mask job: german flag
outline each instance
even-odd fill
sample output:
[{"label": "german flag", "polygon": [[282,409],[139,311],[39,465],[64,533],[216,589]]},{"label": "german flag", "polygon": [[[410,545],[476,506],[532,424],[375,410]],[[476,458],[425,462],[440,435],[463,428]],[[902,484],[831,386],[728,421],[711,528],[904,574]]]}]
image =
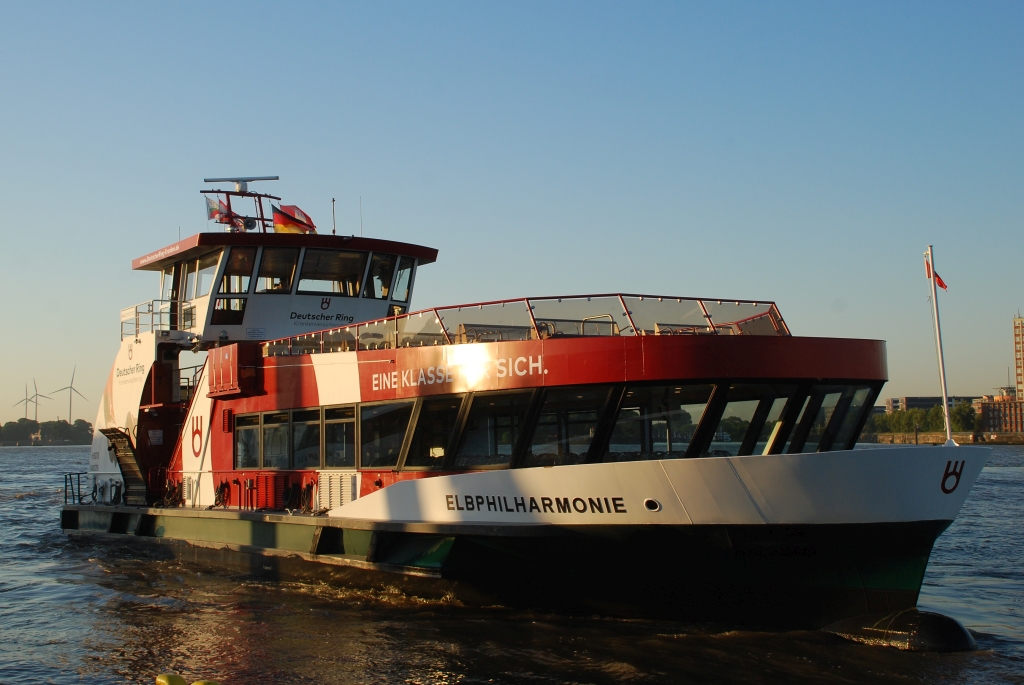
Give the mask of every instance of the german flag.
[{"label": "german flag", "polygon": [[315,226],[309,216],[296,206],[281,205],[280,207],[272,206],[274,233],[316,233]]}]

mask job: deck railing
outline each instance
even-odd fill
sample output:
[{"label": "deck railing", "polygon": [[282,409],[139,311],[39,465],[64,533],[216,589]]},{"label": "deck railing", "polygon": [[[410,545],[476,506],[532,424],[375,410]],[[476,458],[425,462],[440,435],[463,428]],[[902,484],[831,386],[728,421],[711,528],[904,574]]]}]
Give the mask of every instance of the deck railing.
[{"label": "deck railing", "polygon": [[551,338],[609,336],[724,335],[789,336],[790,332],[774,302],[726,300],[619,294],[552,298],[529,298],[429,309],[387,318],[262,343],[263,356],[278,356],[520,340],[542,340]]},{"label": "deck railing", "polygon": [[191,303],[165,300],[152,300],[121,310],[120,320],[121,324],[121,340],[126,337],[137,336],[141,333],[164,330],[192,330],[195,324],[195,308]]}]

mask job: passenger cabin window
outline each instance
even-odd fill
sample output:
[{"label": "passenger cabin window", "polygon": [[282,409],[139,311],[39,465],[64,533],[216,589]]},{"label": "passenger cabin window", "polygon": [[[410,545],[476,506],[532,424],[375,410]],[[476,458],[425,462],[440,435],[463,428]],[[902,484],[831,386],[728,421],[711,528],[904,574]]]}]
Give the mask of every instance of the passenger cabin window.
[{"label": "passenger cabin window", "polygon": [[365,406],[360,408],[361,468],[393,468],[397,465],[404,439],[411,415],[414,402],[407,401]]},{"label": "passenger cabin window", "polygon": [[355,407],[343,407],[341,408],[328,408],[324,410],[324,434],[325,466],[329,468],[354,468],[356,464],[355,429]]},{"label": "passenger cabin window", "polygon": [[391,300],[401,302],[407,302],[409,301],[412,276],[414,264],[414,259],[403,255],[400,259]]},{"label": "passenger cabin window", "polygon": [[231,247],[228,255],[220,285],[219,294],[244,294],[248,292],[249,286],[255,263],[257,248],[253,247]]},{"label": "passenger cabin window", "polygon": [[321,418],[319,409],[292,411],[292,468],[299,469],[315,469],[320,467],[320,438]]},{"label": "passenger cabin window", "polygon": [[508,465],[520,434],[523,430],[527,411],[533,395],[533,391],[478,394],[474,396],[458,450],[453,462],[454,468],[459,469]]},{"label": "passenger cabin window", "polygon": [[290,293],[298,260],[299,248],[275,248],[265,247],[263,251],[256,286],[256,293],[272,293],[285,294]]},{"label": "passenger cabin window", "polygon": [[235,416],[234,445],[234,464],[236,469],[254,469],[259,467],[260,441],[260,415]]},{"label": "passenger cabin window", "polygon": [[544,466],[582,463],[586,458],[602,412],[609,398],[610,386],[584,386],[584,387],[550,390],[545,393],[544,401],[523,466]]},{"label": "passenger cabin window", "polygon": [[262,418],[262,468],[288,469],[289,465],[289,412],[265,413]]},{"label": "passenger cabin window", "polygon": [[847,449],[851,440],[855,437],[856,432],[864,419],[865,412],[870,410],[869,400],[872,392],[871,388],[867,386],[854,386],[847,389],[844,394],[844,398],[848,398],[849,404],[841,423],[838,427],[834,441],[831,449]]},{"label": "passenger cabin window", "polygon": [[791,385],[757,384],[733,384],[728,387],[723,412],[711,434],[711,442],[705,452],[712,456],[731,456],[757,454],[763,453],[771,439],[781,427],[780,418],[787,401],[797,388]]},{"label": "passenger cabin window", "polygon": [[464,396],[452,396],[423,400],[407,457],[405,463],[405,467],[438,469],[443,467],[449,446],[453,438]]},{"label": "passenger cabin window", "polygon": [[366,269],[367,253],[307,248],[303,260],[297,291],[301,294],[313,294],[355,297],[359,295],[361,282]]},{"label": "passenger cabin window", "polygon": [[630,461],[684,457],[694,433],[711,396],[713,385],[692,386],[671,384],[655,386],[627,386],[603,461]]},{"label": "passenger cabin window", "polygon": [[793,453],[816,452],[828,426],[835,413],[844,388],[833,386],[816,386],[809,397],[808,404],[803,421],[796,429],[796,433],[789,451]]},{"label": "passenger cabin window", "polygon": [[396,260],[396,256],[373,253],[364,293],[364,297],[379,299],[388,299],[394,274]]}]

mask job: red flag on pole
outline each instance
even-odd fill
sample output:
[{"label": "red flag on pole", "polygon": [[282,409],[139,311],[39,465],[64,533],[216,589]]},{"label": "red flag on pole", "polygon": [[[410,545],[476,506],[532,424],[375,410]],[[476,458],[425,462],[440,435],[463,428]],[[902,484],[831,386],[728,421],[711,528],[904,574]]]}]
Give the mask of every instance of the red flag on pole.
[{"label": "red flag on pole", "polygon": [[[934,277],[936,285],[944,290],[948,290],[947,286],[941,278],[937,272],[934,272]],[[927,279],[932,279],[933,275],[933,271],[929,262],[927,258],[925,259],[926,275]]]}]

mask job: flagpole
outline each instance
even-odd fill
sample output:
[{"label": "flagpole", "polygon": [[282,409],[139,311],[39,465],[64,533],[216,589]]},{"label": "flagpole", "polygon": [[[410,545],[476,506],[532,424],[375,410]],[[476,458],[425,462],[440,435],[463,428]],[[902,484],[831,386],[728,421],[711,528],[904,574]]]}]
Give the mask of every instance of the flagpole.
[{"label": "flagpole", "polygon": [[930,272],[930,284],[933,308],[933,315],[936,338],[940,381],[942,392],[943,410],[947,440],[946,446],[957,445],[952,441],[950,414],[944,364],[944,359],[939,312],[937,304],[936,273],[933,252],[933,246],[929,245],[926,253],[928,260]]}]

